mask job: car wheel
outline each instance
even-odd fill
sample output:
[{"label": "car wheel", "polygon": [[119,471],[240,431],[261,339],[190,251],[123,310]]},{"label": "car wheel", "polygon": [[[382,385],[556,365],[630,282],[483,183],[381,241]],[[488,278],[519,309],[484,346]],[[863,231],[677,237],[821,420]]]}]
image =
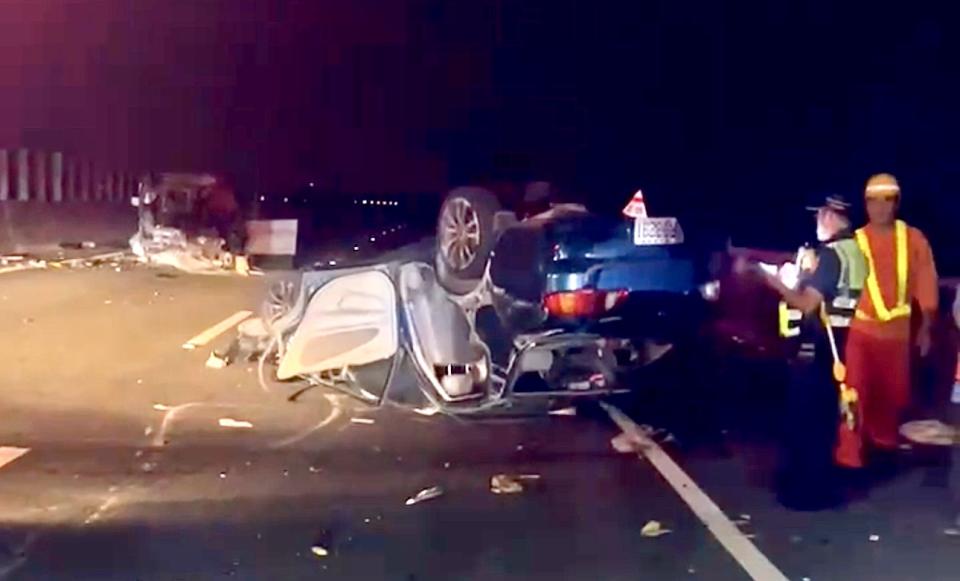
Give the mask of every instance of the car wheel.
[{"label": "car wheel", "polygon": [[445,290],[457,294],[466,294],[475,289],[482,277],[495,242],[494,219],[501,206],[495,196],[485,189],[473,187],[464,187],[451,190],[441,208],[437,225],[437,246],[435,254],[435,263],[438,280]]},{"label": "car wheel", "polygon": [[300,290],[300,280],[293,278],[282,278],[269,286],[266,298],[261,309],[261,317],[267,329],[272,329],[279,322],[289,316],[298,301]]}]

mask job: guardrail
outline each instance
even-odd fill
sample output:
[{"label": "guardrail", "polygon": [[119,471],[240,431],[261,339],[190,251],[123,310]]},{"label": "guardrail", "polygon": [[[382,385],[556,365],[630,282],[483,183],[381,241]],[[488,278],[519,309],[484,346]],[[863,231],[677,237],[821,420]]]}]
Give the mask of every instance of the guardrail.
[{"label": "guardrail", "polygon": [[137,191],[137,179],[133,173],[106,169],[87,159],[62,153],[19,148],[15,149],[0,149],[0,202],[12,201],[23,202],[31,201],[56,203],[81,201],[126,203]]}]

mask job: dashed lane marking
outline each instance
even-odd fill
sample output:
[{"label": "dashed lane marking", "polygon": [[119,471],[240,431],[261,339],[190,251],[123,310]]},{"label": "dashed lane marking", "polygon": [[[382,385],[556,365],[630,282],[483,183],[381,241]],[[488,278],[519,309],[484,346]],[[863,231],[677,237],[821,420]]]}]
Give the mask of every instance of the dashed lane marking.
[{"label": "dashed lane marking", "polygon": [[28,448],[11,447],[5,446],[0,446],[0,468],[16,460],[31,450]]},{"label": "dashed lane marking", "polygon": [[645,435],[637,424],[616,407],[605,403],[600,404],[622,431],[639,444],[643,454],[728,552],[754,581],[788,581],[788,579],[751,541],[673,460],[659,445]]},{"label": "dashed lane marking", "polygon": [[203,331],[186,342],[181,346],[185,349],[190,350],[205,345],[221,334],[229,330],[251,316],[251,311],[242,310],[237,312]]}]

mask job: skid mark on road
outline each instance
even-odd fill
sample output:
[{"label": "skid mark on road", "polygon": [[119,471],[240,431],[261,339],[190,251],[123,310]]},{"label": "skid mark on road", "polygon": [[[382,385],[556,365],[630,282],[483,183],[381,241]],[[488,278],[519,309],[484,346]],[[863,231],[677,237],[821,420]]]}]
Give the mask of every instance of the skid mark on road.
[{"label": "skid mark on road", "polygon": [[310,428],[298,434],[275,443],[271,445],[271,448],[281,448],[289,446],[304,440],[312,434],[330,424],[339,418],[343,414],[338,398],[330,394],[325,394],[325,397],[330,404],[331,410],[328,416]]},{"label": "skid mark on road", "polygon": [[233,314],[221,321],[204,330],[184,343],[182,347],[189,350],[205,345],[220,335],[234,327],[252,315],[251,311],[242,310]]},{"label": "skid mark on road", "polygon": [[221,404],[206,402],[192,402],[167,408],[161,423],[160,428],[154,435],[152,442],[152,447],[161,447],[165,445],[167,434],[173,422],[182,411],[195,408],[202,408],[206,407],[213,408],[232,408],[239,407],[235,404]]},{"label": "skid mark on road", "polygon": [[31,450],[28,448],[11,447],[5,446],[0,446],[0,468],[16,460]]},{"label": "skid mark on road", "polygon": [[775,566],[670,457],[663,449],[646,435],[637,424],[616,407],[601,402],[601,405],[621,431],[638,443],[643,454],[727,551],[732,556],[751,578],[757,581],[788,581],[787,577]]}]

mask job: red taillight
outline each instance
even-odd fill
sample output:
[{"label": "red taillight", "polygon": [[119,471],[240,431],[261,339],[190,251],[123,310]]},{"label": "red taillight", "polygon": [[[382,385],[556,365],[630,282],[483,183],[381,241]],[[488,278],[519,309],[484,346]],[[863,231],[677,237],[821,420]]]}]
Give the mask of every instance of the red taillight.
[{"label": "red taillight", "polygon": [[602,291],[587,289],[582,290],[559,292],[547,295],[544,300],[544,305],[547,311],[551,316],[568,318],[575,317],[596,317],[608,312],[620,305],[628,297],[628,292],[624,290]]}]

